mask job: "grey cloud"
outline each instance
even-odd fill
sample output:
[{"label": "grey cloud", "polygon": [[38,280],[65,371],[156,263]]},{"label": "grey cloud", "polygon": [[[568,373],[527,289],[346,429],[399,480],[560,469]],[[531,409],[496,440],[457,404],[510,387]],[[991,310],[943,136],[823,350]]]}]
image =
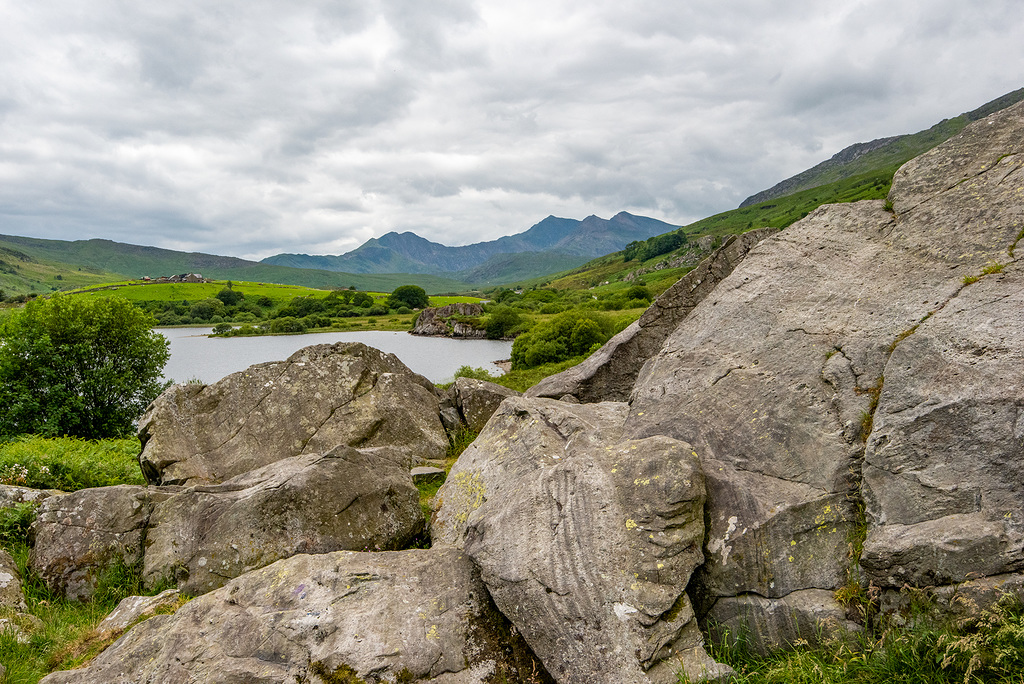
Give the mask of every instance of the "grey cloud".
[{"label": "grey cloud", "polygon": [[497,0],[300,0],[285,4],[259,0],[183,0],[169,5],[111,0],[31,4],[0,0],[6,22],[0,29],[0,192],[1,232],[67,239],[84,235],[255,257],[286,250],[336,253],[389,230],[413,229],[438,242],[461,244],[523,230],[549,214],[578,217],[632,210],[681,224],[733,207],[743,198],[820,161],[852,142],[920,129],[1022,85],[1024,17],[1010,0],[971,6],[948,0],[853,0],[846,4],[790,3],[768,7],[760,0],[665,2],[644,0],[523,0],[514,7]]}]

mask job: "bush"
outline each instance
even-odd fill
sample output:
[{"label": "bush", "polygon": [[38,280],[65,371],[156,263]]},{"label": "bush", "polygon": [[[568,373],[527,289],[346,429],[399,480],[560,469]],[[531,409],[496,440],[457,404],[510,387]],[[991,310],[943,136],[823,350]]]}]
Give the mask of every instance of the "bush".
[{"label": "bush", "polygon": [[161,373],[169,355],[167,338],[151,330],[154,318],[121,297],[90,300],[57,294],[50,299],[30,302],[23,311],[7,320],[0,332],[0,407],[0,435],[15,435],[29,433],[97,438],[128,435],[134,431],[133,423],[164,388]]},{"label": "bush", "polygon": [[305,324],[300,320],[294,317],[275,318],[270,324],[270,333],[300,333],[305,332],[306,328]]},{"label": "bush", "polygon": [[548,321],[540,323],[528,332],[516,338],[512,348],[512,369],[518,370],[566,360],[589,353],[592,349],[606,341],[611,335],[612,326],[608,321],[600,320],[593,314],[577,310],[573,310],[558,315]]},{"label": "bush", "polygon": [[212,333],[218,335],[222,335],[225,333],[230,332],[233,328],[232,324],[222,322],[214,326]]},{"label": "bush", "polygon": [[646,286],[640,285],[634,285],[627,290],[625,294],[625,300],[645,300],[649,303],[652,299],[652,295],[650,291]]},{"label": "bush", "polygon": [[414,285],[403,285],[394,290],[387,300],[387,304],[388,308],[396,309],[403,306],[410,309],[423,308],[429,306],[429,299],[425,290],[421,287]]},{"label": "bush", "polygon": [[489,339],[502,339],[512,336],[513,331],[522,324],[522,316],[510,307],[504,306],[498,306],[491,310],[486,320],[485,324],[486,334]]},{"label": "bush", "polygon": [[463,365],[455,372],[454,377],[457,378],[462,377],[480,380],[491,381],[495,378],[487,370],[481,367],[474,368],[467,365]]},{"label": "bush", "polygon": [[238,291],[233,290],[229,282],[229,285],[218,292],[215,297],[227,306],[232,306],[236,305],[244,298],[244,294]]}]

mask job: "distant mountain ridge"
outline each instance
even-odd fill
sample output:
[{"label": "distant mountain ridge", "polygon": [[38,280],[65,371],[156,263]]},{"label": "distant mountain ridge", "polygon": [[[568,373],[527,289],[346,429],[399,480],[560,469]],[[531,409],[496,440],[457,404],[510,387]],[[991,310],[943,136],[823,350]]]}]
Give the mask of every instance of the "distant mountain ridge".
[{"label": "distant mountain ridge", "polygon": [[[372,238],[353,251],[340,255],[279,254],[263,259],[261,263],[298,268],[309,268],[356,273],[406,273],[444,275],[466,281],[487,283],[523,279],[575,267],[593,258],[622,249],[629,243],[673,230],[678,227],[656,219],[621,212],[609,219],[592,216],[579,220],[549,216],[524,232],[490,241],[454,247],[433,242],[411,232],[390,232],[378,238]],[[537,258],[516,257],[528,254]]]}]

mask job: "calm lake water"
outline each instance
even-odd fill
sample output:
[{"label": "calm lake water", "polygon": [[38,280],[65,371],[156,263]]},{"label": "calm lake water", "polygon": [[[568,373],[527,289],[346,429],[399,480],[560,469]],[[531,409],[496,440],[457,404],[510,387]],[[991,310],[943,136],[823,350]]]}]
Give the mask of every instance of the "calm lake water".
[{"label": "calm lake water", "polygon": [[372,331],[317,333],[298,335],[218,338],[206,337],[211,328],[155,328],[169,340],[171,356],[164,370],[164,377],[181,383],[194,378],[208,384],[256,363],[284,360],[297,350],[310,345],[343,341],[355,341],[394,354],[411,369],[436,383],[450,382],[458,368],[464,365],[487,368],[494,376],[502,373],[492,362],[510,358],[512,342],[489,340],[465,340],[414,336],[404,332]]}]

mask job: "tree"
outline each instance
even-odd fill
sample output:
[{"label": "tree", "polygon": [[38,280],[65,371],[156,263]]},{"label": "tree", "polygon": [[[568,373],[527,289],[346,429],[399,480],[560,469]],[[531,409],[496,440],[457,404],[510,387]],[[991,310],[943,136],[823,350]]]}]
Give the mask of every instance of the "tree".
[{"label": "tree", "polygon": [[133,431],[133,423],[165,387],[160,375],[169,356],[167,339],[150,329],[155,319],[122,298],[88,299],[56,294],[51,299],[29,302],[23,311],[8,319],[0,331],[0,407],[0,436],[33,433],[47,435],[67,435],[91,439],[130,435]]},{"label": "tree", "polygon": [[396,309],[402,306],[405,306],[411,309],[424,308],[429,305],[429,297],[423,288],[415,285],[404,285],[395,289],[392,294],[388,297],[387,306],[392,309]]},{"label": "tree", "polygon": [[228,280],[228,285],[220,290],[215,296],[218,299],[227,306],[232,306],[237,304],[244,298],[244,294],[242,292],[233,290],[232,282]]}]

